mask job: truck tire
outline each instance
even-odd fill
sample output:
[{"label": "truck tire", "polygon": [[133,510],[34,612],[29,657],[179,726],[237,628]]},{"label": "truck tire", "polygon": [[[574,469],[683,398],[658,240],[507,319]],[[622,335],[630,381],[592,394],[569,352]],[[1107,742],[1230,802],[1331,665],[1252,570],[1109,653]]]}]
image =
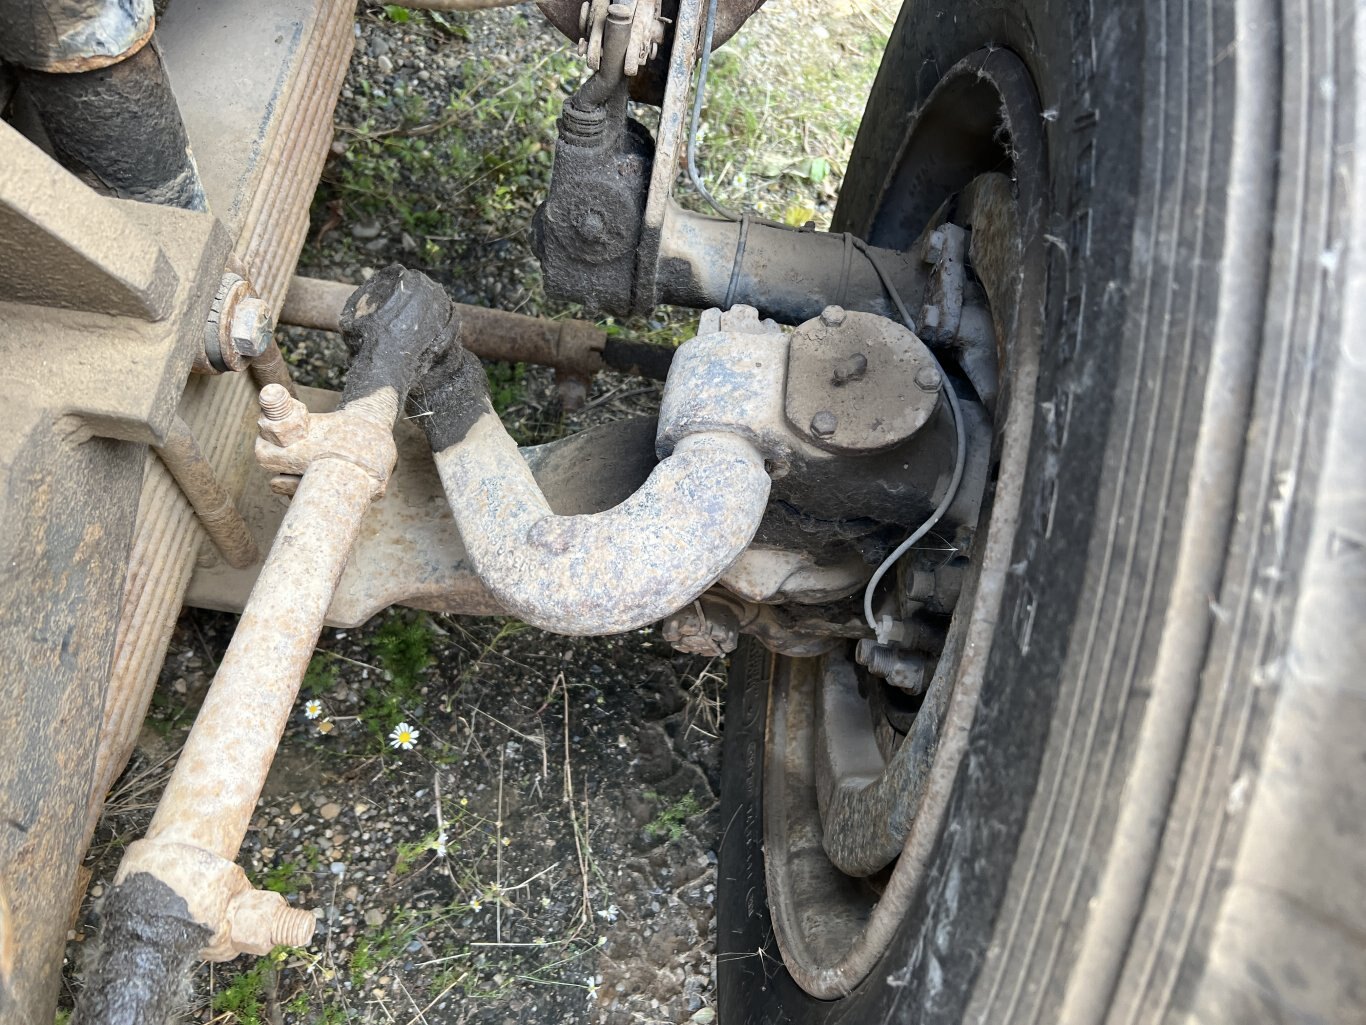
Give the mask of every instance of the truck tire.
[{"label": "truck tire", "polygon": [[[771,699],[800,665],[750,644],[735,653],[727,702],[718,893],[718,1020],[739,1023],[1077,1023],[1359,1021],[1366,999],[1366,408],[1366,148],[1361,147],[1364,21],[1337,1],[1119,4],[1108,0],[968,0],[949,9],[914,0],[903,7],[869,100],[844,185],[836,225],[881,246],[909,246],[934,211],[979,173],[1005,170],[1019,187],[1038,347],[1027,461],[997,471],[1019,475],[1019,509],[989,647],[971,654],[984,665],[974,707],[956,723],[958,752],[902,918],[871,969],[814,993],[786,963],[769,904],[776,836],[765,837],[765,757],[776,743]],[[1017,62],[1035,92],[1037,125],[993,109],[936,110],[935,85],[963,60]],[[1017,140],[1034,132],[1042,145],[1041,181],[1026,203]]]}]

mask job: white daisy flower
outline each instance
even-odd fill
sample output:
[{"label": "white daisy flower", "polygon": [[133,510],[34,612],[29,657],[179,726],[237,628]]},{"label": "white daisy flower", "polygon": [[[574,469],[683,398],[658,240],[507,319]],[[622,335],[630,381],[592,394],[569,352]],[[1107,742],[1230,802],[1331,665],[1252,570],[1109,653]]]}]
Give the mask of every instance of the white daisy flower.
[{"label": "white daisy flower", "polygon": [[440,857],[447,857],[448,834],[444,831],[439,834],[434,843],[434,851]]},{"label": "white daisy flower", "polygon": [[417,740],[420,735],[419,731],[406,722],[399,722],[389,736],[390,746],[396,749],[411,750],[416,744]]},{"label": "white daisy flower", "polygon": [[304,714],[307,719],[312,720],[318,719],[322,713],[322,707],[321,702],[317,699],[309,699],[304,706]]}]

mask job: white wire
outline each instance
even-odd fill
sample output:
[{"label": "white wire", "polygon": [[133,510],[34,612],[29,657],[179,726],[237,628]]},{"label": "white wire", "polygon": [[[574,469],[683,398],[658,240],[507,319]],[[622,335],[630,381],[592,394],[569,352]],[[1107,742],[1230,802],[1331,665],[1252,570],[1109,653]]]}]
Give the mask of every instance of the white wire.
[{"label": "white wire", "polygon": [[880,644],[888,643],[885,629],[878,626],[874,619],[873,602],[875,589],[886,574],[905,553],[928,533],[944,515],[956,496],[964,472],[966,452],[965,426],[953,384],[944,373],[942,365],[931,352],[940,373],[954,423],[957,449],[954,470],[946,493],[930,516],[879,565],[868,582],[864,594],[864,613],[867,624],[875,633]]},{"label": "white wire", "polygon": [[[865,619],[881,643],[887,643],[886,631],[879,628],[874,619],[873,602],[875,589],[892,566],[937,524],[955,499],[964,471],[966,455],[966,431],[955,390],[937,357],[930,351],[943,383],[955,428],[956,450],[954,470],[946,493],[930,516],[878,566],[866,587],[863,602]],[[721,206],[703,185],[696,164],[696,147],[698,128],[705,92],[717,0],[710,0],[705,26],[698,81],[696,86],[686,147],[686,159],[688,175],[695,189],[721,217],[734,222],[737,216]],[[869,262],[909,331],[915,332],[915,324],[890,278],[866,243],[851,235],[851,243]]]}]

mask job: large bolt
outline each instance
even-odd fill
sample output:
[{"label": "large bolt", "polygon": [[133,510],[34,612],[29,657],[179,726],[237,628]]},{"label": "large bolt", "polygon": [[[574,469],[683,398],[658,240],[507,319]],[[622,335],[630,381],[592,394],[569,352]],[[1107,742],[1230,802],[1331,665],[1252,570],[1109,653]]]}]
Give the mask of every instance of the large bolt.
[{"label": "large bolt", "polygon": [[230,336],[233,349],[244,358],[250,359],[261,355],[267,350],[273,338],[273,321],[268,303],[259,298],[246,297],[239,300],[234,306],[230,328]]},{"label": "large bolt", "polygon": [[942,384],[942,377],[938,369],[933,366],[922,366],[915,375],[915,384],[924,391],[929,392],[938,391]]},{"label": "large bolt", "polygon": [[842,325],[845,321],[847,317],[846,311],[841,307],[837,305],[829,305],[820,313],[820,319],[823,324],[829,327],[836,327]]},{"label": "large bolt", "polygon": [[820,438],[828,438],[834,434],[838,426],[838,421],[834,413],[827,410],[820,410],[811,418],[810,429],[812,434]]}]

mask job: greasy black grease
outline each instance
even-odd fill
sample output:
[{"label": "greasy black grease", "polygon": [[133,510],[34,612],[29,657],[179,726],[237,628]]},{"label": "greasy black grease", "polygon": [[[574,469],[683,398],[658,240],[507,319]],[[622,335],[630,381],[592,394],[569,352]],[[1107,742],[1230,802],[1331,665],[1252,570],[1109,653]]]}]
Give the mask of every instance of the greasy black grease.
[{"label": "greasy black grease", "polygon": [[474,422],[486,412],[493,412],[489,397],[487,376],[479,359],[461,346],[434,366],[421,382],[418,403],[422,407],[421,423],[434,453],[438,453],[464,439]]},{"label": "greasy black grease", "polygon": [[423,426],[433,450],[438,452],[464,438],[475,419],[492,408],[488,398],[487,378],[481,361],[459,344],[460,315],[440,285],[420,272],[392,265],[377,273],[348,299],[339,319],[345,339],[356,355],[347,375],[343,405],[392,386],[402,402],[413,391],[417,422]]},{"label": "greasy black grease", "polygon": [[192,920],[185,901],[166,884],[146,873],[135,873],[111,890],[104,902],[99,940],[90,953],[86,968],[86,985],[77,1001],[72,1025],[157,1025],[170,1021],[183,1004],[187,991],[188,973],[198,951],[212,938],[210,929]]},{"label": "greasy black grease", "polygon": [[394,387],[401,404],[418,381],[443,357],[453,350],[459,350],[460,317],[442,287],[423,274],[394,264],[381,270],[348,298],[339,320],[344,337],[355,356],[348,370],[342,401],[344,405],[370,395],[386,387]]}]

